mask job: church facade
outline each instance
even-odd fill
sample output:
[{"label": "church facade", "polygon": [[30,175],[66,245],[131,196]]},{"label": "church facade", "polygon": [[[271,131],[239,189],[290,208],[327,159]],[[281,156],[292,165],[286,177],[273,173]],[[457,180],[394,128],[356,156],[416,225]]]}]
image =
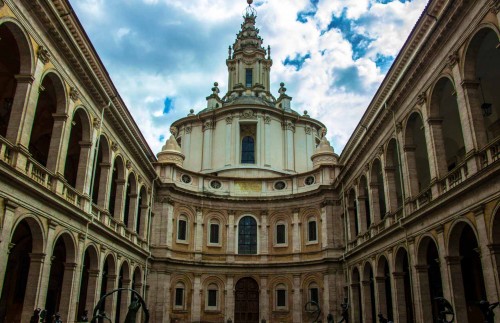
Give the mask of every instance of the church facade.
[{"label": "church facade", "polygon": [[[439,312],[435,297],[445,297],[454,307],[457,322],[478,322],[484,319],[476,302],[483,299],[494,302],[500,299],[500,96],[496,90],[500,77],[500,2],[496,0],[430,0],[340,156],[336,154],[325,136],[327,131],[321,121],[293,109],[292,98],[282,82],[276,97],[270,88],[271,50],[265,46],[256,26],[257,12],[249,5],[227,58],[228,88],[224,96],[215,82],[204,109],[173,122],[169,140],[155,157],[126,107],[67,0],[1,0],[0,7],[0,316],[2,322],[28,322],[35,308],[45,308],[51,316],[59,311],[64,322],[78,322],[85,310],[92,311],[101,296],[118,288],[132,288],[145,297],[153,322],[308,322],[315,318],[310,302],[318,303],[324,323],[329,313],[340,321],[342,302],[348,302],[350,322],[376,322],[378,313],[397,322],[432,322]],[[132,295],[124,293],[108,297],[102,307],[113,321],[124,321]]]}]

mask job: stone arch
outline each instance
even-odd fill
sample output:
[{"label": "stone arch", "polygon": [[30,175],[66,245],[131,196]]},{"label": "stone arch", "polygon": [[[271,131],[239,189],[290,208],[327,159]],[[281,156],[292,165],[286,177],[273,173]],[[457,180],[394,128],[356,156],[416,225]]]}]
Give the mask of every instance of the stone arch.
[{"label": "stone arch", "polygon": [[481,313],[476,305],[479,301],[486,298],[486,292],[481,260],[479,252],[479,242],[475,228],[468,220],[460,219],[451,226],[448,237],[448,256],[449,270],[452,283],[453,299],[454,306],[456,309],[456,317],[457,321],[477,322],[483,319]]},{"label": "stone arch", "polygon": [[397,308],[398,317],[397,321],[402,322],[415,322],[413,305],[412,284],[409,255],[405,247],[402,246],[397,249],[395,256],[395,260],[393,276],[396,295],[395,303]]},{"label": "stone arch", "polygon": [[100,208],[104,209],[107,204],[106,202],[108,183],[108,179],[110,171],[111,163],[111,153],[108,139],[105,133],[101,133],[98,138],[98,148],[97,155],[95,160],[95,164],[93,164],[93,177],[91,186],[92,190],[91,194],[93,203],[98,205]]},{"label": "stone arch", "polygon": [[225,297],[224,295],[225,285],[221,278],[214,276],[208,276],[203,280],[202,285],[202,311],[224,311]]},{"label": "stone arch", "polygon": [[258,254],[260,250],[259,246],[260,244],[260,236],[258,228],[260,223],[258,218],[252,214],[242,214],[237,220],[237,227],[236,244],[238,247],[237,253],[246,255]]},{"label": "stone arch", "polygon": [[350,291],[351,298],[350,303],[352,304],[351,309],[351,316],[353,319],[353,323],[359,323],[363,322],[363,318],[362,314],[363,310],[363,305],[361,293],[361,286],[360,288],[361,280],[359,270],[357,267],[353,267],[351,271],[351,293]]},{"label": "stone arch", "polygon": [[31,126],[30,136],[28,148],[34,159],[54,173],[57,171],[58,158],[61,152],[60,147],[64,127],[66,122],[66,113],[67,105],[66,92],[64,82],[57,72],[53,70],[49,70],[43,75],[41,83],[41,91],[38,98],[34,113],[33,122]]},{"label": "stone arch", "polygon": [[[282,211],[271,213],[269,220],[269,225],[270,229],[269,236],[269,247],[271,248],[280,244],[283,246],[288,245],[294,239],[291,228],[292,223],[290,215],[289,215]],[[287,251],[287,248],[283,248],[279,251]]]},{"label": "stone arch", "polygon": [[138,201],[138,206],[136,218],[137,218],[136,223],[135,231],[142,239],[146,239],[147,230],[149,203],[147,191],[144,185],[142,185],[139,190]]},{"label": "stone arch", "polygon": [[25,98],[30,86],[30,78],[33,68],[33,52],[31,43],[28,35],[20,24],[16,20],[6,17],[0,18],[0,35],[2,42],[0,45],[0,72],[4,76],[0,82],[0,117],[0,135],[15,143],[17,139],[25,104]]},{"label": "stone arch", "polygon": [[14,322],[16,323],[28,321],[33,312],[37,295],[37,289],[31,286],[38,286],[40,274],[45,256],[43,252],[44,250],[44,240],[42,227],[36,218],[30,216],[26,216],[21,218],[14,224],[13,229],[8,241],[12,244],[6,261],[5,272],[0,300],[0,321],[5,322]]},{"label": "stone arch", "polygon": [[375,158],[372,163],[370,169],[370,182],[369,186],[371,198],[371,208],[373,212],[373,216],[375,223],[381,220],[385,217],[387,210],[385,199],[384,174],[383,176],[382,165],[380,158]]},{"label": "stone arch", "polygon": [[91,139],[91,129],[90,118],[85,108],[80,107],[75,110],[72,118],[70,135],[67,144],[67,148],[65,165],[64,170],[64,176],[68,183],[80,192],[86,191],[87,169],[89,165],[90,152],[92,144]]},{"label": "stone arch", "polygon": [[348,218],[350,239],[353,240],[359,235],[360,231],[359,225],[358,210],[356,200],[356,192],[354,188],[352,188],[348,191],[347,198],[347,202],[346,200],[347,206]]},{"label": "stone arch", "polygon": [[49,278],[47,290],[45,307],[48,317],[52,317],[55,313],[59,312],[63,320],[69,320],[70,312],[70,304],[73,281],[76,269],[76,243],[73,236],[67,231],[63,230],[56,238],[53,246],[51,246],[51,262]]},{"label": "stone arch", "polygon": [[435,82],[431,94],[431,98],[429,108],[429,116],[428,122],[433,138],[434,148],[433,152],[436,156],[438,176],[443,176],[456,167],[464,160],[465,154],[465,146],[463,133],[459,110],[453,78],[444,75]]},{"label": "stone arch", "polygon": [[225,238],[226,236],[224,228],[226,227],[226,217],[220,211],[218,212],[211,211],[206,215],[204,217],[204,223],[206,230],[204,236],[204,245],[220,246],[226,240]]},{"label": "stone arch", "polygon": [[435,300],[436,297],[443,297],[443,291],[440,267],[440,258],[437,243],[432,235],[426,234],[421,237],[417,246],[416,273],[418,277],[419,287],[415,292],[419,293],[422,304],[421,305],[422,316],[425,321],[431,321],[436,318],[439,312],[438,304]]},{"label": "stone arch", "polygon": [[138,188],[137,179],[135,174],[133,171],[128,174],[126,183],[125,192],[125,201],[123,217],[123,221],[127,228],[131,231],[135,231],[137,218],[138,202]]},{"label": "stone arch", "polygon": [[419,112],[413,112],[407,119],[405,130],[405,140],[404,149],[407,167],[408,169],[408,178],[411,196],[411,197],[415,198],[422,192],[429,188],[431,178],[428,153],[427,148],[427,144],[422,116]]},{"label": "stone arch", "polygon": [[372,218],[371,214],[370,201],[368,187],[368,181],[365,175],[362,175],[359,180],[358,187],[357,205],[360,222],[360,230],[362,233],[368,230],[372,224]]},{"label": "stone arch", "polygon": [[125,179],[125,167],[123,159],[121,155],[117,155],[114,159],[111,170],[112,174],[110,186],[110,196],[109,200],[108,209],[110,213],[116,220],[120,220],[122,213],[123,206]]},{"label": "stone arch", "polygon": [[362,289],[363,309],[363,323],[376,323],[377,318],[376,317],[375,291],[373,268],[371,264],[368,260],[363,267]]},{"label": "stone arch", "polygon": [[385,169],[385,173],[387,180],[387,189],[389,209],[391,213],[397,212],[403,205],[403,199],[404,195],[403,193],[402,170],[401,157],[398,142],[396,138],[391,138],[388,143],[385,153],[385,160],[386,164]]},{"label": "stone arch", "polygon": [[378,301],[377,306],[377,312],[380,313],[389,320],[393,322],[393,307],[392,294],[391,273],[388,261],[386,255],[380,255],[377,260],[376,273],[375,281],[377,286],[376,290],[378,298],[377,296]]},{"label": "stone arch", "polygon": [[[116,301],[115,322],[120,322],[124,320],[126,316],[131,299],[132,292],[125,290],[116,294]],[[131,288],[131,267],[128,260],[126,259],[122,261],[118,275],[118,279],[117,281],[118,285],[117,288],[123,288],[127,289]]]},{"label": "stone arch", "polygon": [[81,318],[86,310],[91,313],[96,302],[95,295],[97,284],[97,280],[99,272],[99,257],[97,249],[94,244],[88,244],[85,249],[83,260],[83,264],[81,272],[80,289],[79,288],[78,307],[77,318]]},{"label": "stone arch", "polygon": [[[104,260],[102,264],[101,277],[101,288],[99,294],[99,298],[103,297],[105,294],[109,293],[114,290],[116,285],[117,271],[117,261],[115,255],[111,252],[108,251],[103,258]],[[108,313],[110,317],[114,317],[114,298],[116,297],[116,293],[114,295],[106,298],[102,304],[101,309]]]},{"label": "stone arch", "polygon": [[[477,149],[480,149],[500,135],[500,96],[497,89],[497,81],[500,77],[500,58],[496,51],[496,47],[499,41],[499,32],[496,26],[489,24],[483,24],[478,27],[468,43],[466,48],[463,67],[464,79],[464,91],[469,100],[470,107],[474,132],[478,146]],[[489,113],[486,113],[486,104],[489,104]]]},{"label": "stone arch", "polygon": [[260,318],[259,312],[259,298],[260,286],[257,280],[251,276],[247,276],[238,279],[235,285],[235,299],[234,316],[235,322],[246,321],[254,322],[258,322]]}]

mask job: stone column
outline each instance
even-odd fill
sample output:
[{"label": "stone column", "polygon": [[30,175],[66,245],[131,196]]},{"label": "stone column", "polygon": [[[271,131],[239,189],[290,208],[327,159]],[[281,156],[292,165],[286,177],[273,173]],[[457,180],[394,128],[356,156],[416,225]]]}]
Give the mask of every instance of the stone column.
[{"label": "stone column", "polygon": [[127,227],[131,232],[135,232],[137,220],[138,210],[138,194],[132,192],[129,196],[130,200],[128,214],[129,215],[128,220]]},{"label": "stone column", "polygon": [[321,305],[320,305],[322,309],[324,322],[327,322],[326,318],[329,313],[332,313],[333,307],[331,296],[333,296],[333,290],[335,289],[335,285],[334,281],[329,277],[334,274],[329,272],[331,271],[329,270],[323,273],[323,294],[322,299],[323,301]]},{"label": "stone column", "polygon": [[260,248],[260,254],[263,255],[263,261],[266,261],[267,259],[268,250],[269,246],[268,240],[269,234],[269,226],[267,222],[267,218],[268,216],[266,211],[262,211],[264,212],[261,212],[261,221]]},{"label": "stone column", "polygon": [[228,275],[226,279],[226,290],[224,291],[225,295],[225,314],[224,319],[226,323],[229,319],[233,320],[234,318],[234,310],[235,302],[234,298],[235,294],[234,287],[234,277],[229,275]]},{"label": "stone column", "polygon": [[387,210],[388,212],[393,213],[398,209],[397,194],[397,182],[396,178],[397,174],[396,171],[395,166],[385,166],[384,171],[385,169],[386,184],[387,182],[385,193],[387,197],[386,200],[388,201]]},{"label": "stone column", "polygon": [[379,276],[375,277],[375,293],[377,300],[377,308],[376,313],[382,313],[387,319],[388,314],[386,292],[386,285],[385,287],[387,277],[382,277]]},{"label": "stone column", "polygon": [[[320,237],[318,236],[318,241],[321,241],[321,245],[322,249],[333,247],[332,244],[328,244],[328,238],[327,225],[326,208],[322,206],[321,210],[320,217],[317,228],[318,234],[319,235],[321,232],[321,240],[319,239]],[[333,234],[330,234],[330,239],[332,238]]]},{"label": "stone column", "polygon": [[227,259],[230,263],[234,261],[235,247],[235,216],[234,211],[229,211],[228,216],[229,214],[227,229],[227,255],[228,253]]},{"label": "stone column", "polygon": [[432,301],[430,291],[428,271],[428,265],[415,265],[416,273],[416,277],[414,286],[415,293],[421,301],[417,304],[415,304],[415,309],[417,321],[424,322],[433,322],[432,311]]},{"label": "stone column", "polygon": [[59,306],[59,311],[62,320],[68,322],[72,321],[75,315],[76,305],[76,299],[75,290],[73,287],[73,281],[77,265],[76,263],[65,263],[64,266],[65,267],[64,271],[62,288],[61,293],[61,298]]},{"label": "stone column", "polygon": [[226,139],[225,159],[225,166],[229,166],[233,164],[234,161],[232,157],[232,151],[231,147],[233,147],[232,140],[232,128],[233,117],[229,116],[231,117],[226,117],[226,134],[225,141]]},{"label": "stone column", "polygon": [[[348,215],[347,213],[348,229],[348,240],[350,241],[354,240],[357,236],[356,231],[356,223],[355,225],[356,218],[356,214],[355,209],[352,205],[347,208]],[[358,224],[358,228],[359,230],[359,226]]]},{"label": "stone column", "polygon": [[442,127],[443,120],[439,118],[427,118],[427,127],[425,127],[425,131],[430,170],[431,182],[442,177],[447,174],[446,153]]},{"label": "stone column", "polygon": [[271,151],[272,147],[271,146],[270,133],[270,129],[271,117],[269,116],[265,116],[264,119],[264,151],[265,149],[264,156],[265,154],[264,162],[264,166],[271,166]]},{"label": "stone column", "polygon": [[[113,318],[115,318],[116,305],[117,301],[116,303],[117,294],[115,293],[106,298],[105,305],[105,311],[108,315],[108,317]],[[106,288],[107,286],[105,293],[108,293],[112,291],[117,288],[117,277],[116,273],[108,273],[107,278],[107,283]]]},{"label": "stone column", "polygon": [[64,145],[65,133],[68,129],[67,120],[69,116],[65,113],[55,113],[51,115],[53,116],[54,121],[48,154],[47,165],[47,169],[57,175],[64,176],[64,170],[66,155],[67,146]]},{"label": "stone column", "polygon": [[[22,311],[21,322],[30,322],[30,319],[33,314],[33,310],[38,307],[43,308],[37,304],[37,299],[41,291],[40,287],[42,270],[44,266],[44,262],[46,258],[46,254],[42,253],[35,254],[35,253],[29,254],[30,258],[30,265],[27,282]],[[45,295],[43,297],[45,302]],[[45,291],[46,294],[46,288]]]},{"label": "stone column", "polygon": [[202,170],[208,170],[212,169],[212,149],[213,151],[212,142],[213,142],[212,135],[213,130],[215,125],[215,121],[207,120],[209,121],[204,121],[203,126],[203,147],[202,166]]},{"label": "stone column", "polygon": [[372,222],[376,224],[380,222],[383,215],[382,215],[380,211],[379,194],[379,190],[378,183],[376,182],[371,182],[369,185],[369,193],[368,191],[369,196],[370,206],[372,211],[371,214],[372,218]]},{"label": "stone column", "polygon": [[[46,299],[48,286],[49,282],[50,274],[53,250],[55,235],[55,230],[57,225],[54,221],[49,221],[48,225],[48,229],[47,238],[45,246],[45,253],[47,256],[46,261],[43,262],[43,265],[40,280],[36,280],[39,282],[38,286],[38,290],[35,303],[37,307],[41,308],[45,308]],[[26,285],[29,286],[36,286],[34,285]],[[31,267],[30,270],[31,273]]]},{"label": "stone column", "polygon": [[[191,320],[194,322],[200,322],[201,312],[201,276],[198,274],[196,274],[194,280],[194,284],[192,300],[191,309]],[[189,305],[188,308],[190,307]]]},{"label": "stone column", "polygon": [[[148,225],[149,206],[146,204],[139,206],[140,221],[139,224],[139,230],[138,234],[140,238],[145,240],[147,239]],[[143,202],[146,203],[148,202]]]},{"label": "stone column", "polygon": [[125,187],[126,181],[125,179],[117,179],[116,182],[116,192],[115,199],[114,214],[112,214],[113,217],[118,223],[123,224],[124,218],[124,200],[126,191]]},{"label": "stone column", "polygon": [[302,306],[301,297],[302,295],[300,283],[300,275],[298,274],[294,274],[293,277],[293,321],[294,323],[298,323],[302,322],[302,318],[301,316],[302,310]]},{"label": "stone column", "polygon": [[[92,312],[98,300],[99,294],[98,282],[100,277],[99,272],[100,274],[99,270],[89,270],[89,274],[87,294],[85,302],[85,307],[88,311],[89,315],[92,315]],[[81,303],[84,300],[80,300]]]},{"label": "stone column", "polygon": [[498,300],[500,296],[498,292],[498,284],[497,280],[495,276],[495,262],[490,251],[488,247],[489,244],[487,231],[485,220],[484,208],[481,206],[473,211],[476,221],[477,230],[478,234],[478,245],[479,245],[481,261],[485,286],[486,296],[487,300],[491,302]]},{"label": "stone column", "polygon": [[[122,321],[123,322],[127,314],[128,310],[128,306],[130,305],[131,301],[131,293],[133,292],[127,291],[123,291],[121,292],[120,305],[120,321]],[[129,279],[123,279],[122,282],[122,288],[131,288],[131,280]]]},{"label": "stone column", "polygon": [[160,245],[164,245],[166,243],[167,247],[171,248],[173,243],[173,229],[175,224],[173,216],[174,210],[174,205],[172,201],[167,201],[162,203],[162,211],[160,215],[162,218],[166,216],[166,221],[165,225],[166,229],[166,237],[162,234],[165,230],[160,227],[156,226],[155,231],[155,235],[159,238],[157,243]]},{"label": "stone column", "polygon": [[416,164],[416,160],[415,153],[416,147],[411,145],[405,145],[403,151],[404,149],[404,153],[407,167],[407,172],[408,176],[404,177],[407,179],[409,187],[409,196],[406,198],[414,198],[419,194],[418,179]]},{"label": "stone column", "polygon": [[80,147],[80,153],[78,167],[76,185],[75,189],[80,192],[84,194],[88,195],[90,191],[91,175],[92,177],[90,158],[92,145],[92,141],[79,141]]},{"label": "stone column", "polygon": [[194,256],[198,258],[201,260],[201,255],[203,244],[203,235],[204,237],[203,227],[204,223],[203,222],[203,217],[202,208],[197,207],[196,210],[196,216],[194,226],[194,234],[195,232],[194,241],[194,249],[196,254],[198,254]]},{"label": "stone column", "polygon": [[295,171],[294,148],[294,137],[295,127],[293,123],[289,120],[285,120],[282,125],[284,132],[285,154],[285,170]]},{"label": "stone column", "polygon": [[370,282],[369,280],[367,281],[362,281],[362,296],[363,304],[362,308],[363,316],[363,323],[373,323],[372,313],[371,293],[370,286]]},{"label": "stone column", "polygon": [[171,307],[172,303],[171,296],[171,274],[164,271],[158,271],[156,272],[151,272],[150,281],[149,285],[153,287],[149,291],[149,295],[148,299],[153,309],[150,313],[153,322],[161,323],[165,323],[170,322],[169,316],[171,312]]},{"label": "stone column", "polygon": [[[17,82],[16,89],[13,99],[6,136],[6,139],[10,141],[13,144],[19,144],[27,150],[28,148],[31,132],[38,96],[38,89],[40,85],[40,79],[35,79],[34,75],[26,74],[14,75]],[[35,74],[39,75],[44,66],[41,66]],[[33,88],[31,84],[35,84]]]},{"label": "stone column", "polygon": [[298,261],[300,257],[299,253],[301,252],[301,242],[302,240],[300,226],[299,213],[299,209],[294,209],[293,212],[293,220],[292,224],[293,232],[293,245],[292,249],[293,253],[294,261]]},{"label": "stone column", "polygon": [[398,322],[407,322],[406,300],[405,293],[405,287],[404,280],[405,272],[393,272],[392,274],[394,281],[394,289],[395,293],[394,304],[394,310],[395,320]]},{"label": "stone column", "polygon": [[260,279],[260,302],[259,300],[260,308],[260,314],[261,318],[259,319],[265,320],[270,323],[270,317],[269,312],[270,314],[269,305],[270,307],[269,300],[269,292],[270,292],[267,285],[268,280],[268,276],[261,276]]},{"label": "stone column", "polygon": [[366,211],[365,203],[366,197],[364,196],[358,196],[357,199],[358,221],[359,233],[365,233],[368,229],[368,225],[366,219],[367,219],[366,215],[367,209]]},{"label": "stone column", "polygon": [[449,272],[449,268],[447,264],[447,255],[445,241],[444,232],[444,228],[441,224],[436,230],[437,234],[437,242],[439,254],[439,259],[440,271],[442,279],[443,297],[452,302],[451,279]]},{"label": "stone column", "polygon": [[360,317],[360,313],[363,309],[359,308],[360,302],[359,303],[360,295],[360,288],[359,283],[352,283],[351,286],[351,294],[350,292],[351,297],[350,304],[351,310],[351,314],[352,322],[355,323],[361,323],[359,319]]},{"label": "stone column", "polygon": [[460,257],[450,256],[446,256],[446,263],[449,272],[451,284],[451,289],[453,292],[450,299],[448,299],[452,304],[455,311],[455,318],[456,322],[466,322],[468,321],[466,301],[464,291],[463,281],[462,274]]},{"label": "stone column", "polygon": [[111,166],[110,163],[105,163],[103,162],[96,166],[101,168],[101,171],[99,181],[99,188],[97,200],[97,205],[102,209],[107,210],[109,202],[109,196],[111,176],[110,171]]},{"label": "stone column", "polygon": [[[3,289],[6,269],[9,256],[10,247],[11,243],[11,236],[13,228],[13,224],[15,219],[15,210],[17,209],[18,205],[14,203],[7,200],[3,200],[4,202],[5,212],[3,218],[4,219],[0,218],[1,223],[3,222],[0,232],[0,259],[3,259],[0,263],[0,295],[2,295],[2,291]],[[4,209],[1,207],[0,212]]]}]

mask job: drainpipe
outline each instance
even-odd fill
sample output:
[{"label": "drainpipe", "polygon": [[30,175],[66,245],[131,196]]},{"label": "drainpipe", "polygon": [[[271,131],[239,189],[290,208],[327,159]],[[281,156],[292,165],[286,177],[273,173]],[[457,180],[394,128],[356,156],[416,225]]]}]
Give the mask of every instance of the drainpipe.
[{"label": "drainpipe", "polygon": [[150,202],[151,207],[148,216],[148,232],[147,239],[148,251],[149,253],[147,259],[146,257],[144,276],[143,293],[144,297],[142,298],[146,299],[146,291],[148,272],[148,261],[152,258],[152,254],[150,249],[151,231],[151,225],[152,227],[151,218],[152,211],[154,208],[154,195],[155,181],[159,179],[159,178],[158,174],[153,180],[152,185],[152,191],[151,195]]}]

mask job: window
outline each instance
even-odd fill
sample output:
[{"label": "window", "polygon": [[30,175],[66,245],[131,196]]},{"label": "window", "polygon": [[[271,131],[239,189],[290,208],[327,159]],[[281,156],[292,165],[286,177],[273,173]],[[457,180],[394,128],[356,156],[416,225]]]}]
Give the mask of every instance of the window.
[{"label": "window", "polygon": [[276,225],[276,244],[286,244],[286,226],[284,223],[280,223]]},{"label": "window", "polygon": [[319,305],[319,289],[315,283],[314,283],[309,286],[309,301],[310,301],[314,302]]},{"label": "window", "polygon": [[245,216],[239,221],[238,230],[238,254],[257,254],[257,222],[253,217],[249,216]]},{"label": "window", "polygon": [[212,222],[211,220],[209,227],[209,243],[212,244],[219,244],[219,224],[216,222]]},{"label": "window", "polygon": [[246,87],[252,87],[253,83],[253,70],[251,68],[247,68],[246,71],[246,83],[245,81]]},{"label": "window", "polygon": [[286,309],[287,305],[287,291],[285,285],[281,284],[276,287],[276,309]]},{"label": "window", "polygon": [[206,303],[207,309],[212,310],[213,310],[217,309],[218,293],[218,289],[217,285],[213,284],[210,284],[208,287],[207,294],[207,298]]},{"label": "window", "polygon": [[313,242],[317,241],[317,229],[316,220],[312,219],[308,221],[308,242]]},{"label": "window", "polygon": [[187,219],[185,216],[181,216],[178,221],[177,236],[177,240],[182,241],[186,241],[187,239],[187,229],[188,231],[187,224]]},{"label": "window", "polygon": [[184,286],[182,283],[178,283],[176,286],[175,291],[175,297],[174,304],[176,308],[183,308],[184,306]]},{"label": "window", "polygon": [[242,143],[242,154],[241,163],[255,164],[255,155],[254,150],[255,152],[255,147],[254,138],[249,136],[247,136],[243,138]]}]

